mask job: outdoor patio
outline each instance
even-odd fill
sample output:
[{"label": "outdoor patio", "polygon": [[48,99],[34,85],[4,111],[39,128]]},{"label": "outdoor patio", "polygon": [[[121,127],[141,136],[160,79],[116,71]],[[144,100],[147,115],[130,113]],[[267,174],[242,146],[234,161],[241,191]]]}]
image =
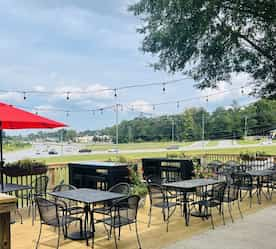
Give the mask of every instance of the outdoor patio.
[{"label": "outdoor patio", "polygon": [[[250,208],[248,198],[241,202],[241,208],[245,219],[241,219],[236,205],[233,206],[234,224],[232,223],[226,205],[225,209],[226,226],[223,226],[221,218],[218,214],[218,212],[214,212],[214,216],[215,230],[213,230],[210,221],[191,217],[190,226],[185,226],[184,218],[181,215],[179,207],[170,219],[169,232],[166,232],[166,224],[163,222],[160,210],[153,208],[151,228],[147,228],[148,216],[148,200],[144,208],[140,208],[138,212],[138,226],[143,249],[182,248],[186,241],[192,242],[191,236],[205,234],[212,235],[216,238],[216,233],[220,234],[222,228],[225,233],[233,231],[232,227],[243,223],[247,224],[246,221],[249,215],[252,225],[252,218],[264,209],[273,207],[276,203],[276,194],[274,194],[271,202],[263,198],[261,205],[257,203],[256,196],[253,200],[252,208]],[[38,216],[33,227],[30,218],[26,218],[26,209],[24,215],[24,224],[17,223],[12,226],[12,248],[21,249],[34,248],[38,236],[39,228],[39,220]],[[128,227],[123,227],[122,232],[121,239],[118,244],[120,249],[132,249],[137,248],[136,238],[134,228],[130,232]],[[108,240],[102,224],[96,224],[96,230],[95,249],[108,248],[115,248],[113,238]],[[52,228],[44,227],[41,238],[41,242],[39,248],[56,248],[57,234]],[[89,247],[87,247],[85,241],[73,241],[69,239],[65,240],[62,239],[60,248],[68,249],[77,248],[91,248],[91,239]],[[201,248],[213,248],[211,245],[201,244]],[[246,237],[255,237],[254,233],[250,234],[250,229]],[[233,241],[240,238],[240,234],[236,239],[235,235],[231,235]],[[262,230],[259,218],[258,229]],[[205,235],[204,243],[208,243],[208,239]],[[266,221],[269,222],[269,218],[266,213]],[[266,224],[265,229],[269,228],[269,224]],[[178,241],[184,241],[177,244],[173,244]]]}]

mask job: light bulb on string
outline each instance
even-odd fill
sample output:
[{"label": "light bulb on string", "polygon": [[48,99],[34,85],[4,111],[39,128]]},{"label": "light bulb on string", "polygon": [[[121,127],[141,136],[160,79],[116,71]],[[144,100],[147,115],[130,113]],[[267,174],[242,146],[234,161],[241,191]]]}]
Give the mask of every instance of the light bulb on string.
[{"label": "light bulb on string", "polygon": [[207,95],[206,97],[206,101],[208,104],[209,100],[209,97]]},{"label": "light bulb on string", "polygon": [[177,109],[181,108],[180,107],[180,104],[178,100],[177,102]]},{"label": "light bulb on string", "polygon": [[153,112],[155,109],[155,105],[152,106]]},{"label": "light bulb on string", "polygon": [[25,90],[23,93],[23,99],[26,100],[27,98]]},{"label": "light bulb on string", "polygon": [[70,112],[68,111],[66,111],[66,117],[69,117],[70,116]]},{"label": "light bulb on string", "polygon": [[114,92],[114,97],[117,98],[117,89],[115,87]]},{"label": "light bulb on string", "polygon": [[165,83],[163,83],[163,90],[162,88],[163,92],[164,94],[166,90],[165,86]]},{"label": "light bulb on string", "polygon": [[103,108],[102,109],[101,107],[100,112],[103,116]]},{"label": "light bulb on string", "polygon": [[66,95],[66,100],[69,100],[70,98],[70,92],[67,92]]},{"label": "light bulb on string", "polygon": [[241,90],[241,94],[244,95],[244,87],[242,85]]}]

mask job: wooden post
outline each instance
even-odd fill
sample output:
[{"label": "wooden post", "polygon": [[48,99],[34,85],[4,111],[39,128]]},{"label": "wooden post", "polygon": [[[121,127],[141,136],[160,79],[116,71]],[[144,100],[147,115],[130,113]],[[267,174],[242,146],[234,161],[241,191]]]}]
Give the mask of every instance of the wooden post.
[{"label": "wooden post", "polygon": [[16,207],[16,199],[15,197],[3,194],[0,193],[0,249],[10,249],[11,247],[11,243],[10,224],[10,214]]}]

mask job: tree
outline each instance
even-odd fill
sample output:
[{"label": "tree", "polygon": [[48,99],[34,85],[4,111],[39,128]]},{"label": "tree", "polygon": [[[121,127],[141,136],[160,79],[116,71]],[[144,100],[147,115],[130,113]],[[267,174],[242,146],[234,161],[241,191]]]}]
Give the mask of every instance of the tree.
[{"label": "tree", "polygon": [[142,50],[159,56],[159,61],[153,65],[155,69],[173,72],[182,72],[191,76],[198,82],[197,87],[202,89],[208,87],[216,87],[219,81],[230,80],[233,73],[247,72],[252,78],[253,94],[272,98],[276,98],[276,0],[271,0],[181,0],[141,0],[128,8],[137,16],[141,16],[144,23],[137,31],[144,35]]}]

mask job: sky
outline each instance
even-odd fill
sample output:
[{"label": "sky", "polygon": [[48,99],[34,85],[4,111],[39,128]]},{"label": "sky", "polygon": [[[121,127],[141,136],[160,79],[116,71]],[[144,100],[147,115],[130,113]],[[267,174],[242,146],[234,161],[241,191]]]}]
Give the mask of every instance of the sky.
[{"label": "sky", "polygon": [[[113,91],[102,91],[102,89],[155,82],[163,82],[185,78],[181,73],[173,75],[159,71],[155,71],[149,65],[158,59],[139,50],[143,37],[135,31],[143,22],[127,11],[128,5],[138,0],[104,0],[100,1],[82,0],[0,0],[0,7],[0,100],[59,121],[64,122],[75,130],[98,129],[115,124],[115,115],[114,108],[94,113],[90,110],[120,104],[124,107],[119,109],[119,121],[140,116],[142,111],[152,116],[179,113],[190,106],[204,107],[211,111],[220,106],[230,106],[235,98],[241,106],[255,100],[242,95],[239,87],[243,85],[248,79],[246,75],[233,75],[232,85],[221,81],[219,89],[199,91],[193,85],[197,83],[190,79],[185,79],[174,84],[165,86],[165,93],[162,85],[143,88],[135,88],[118,91],[115,99]],[[186,99],[197,96],[194,100],[181,103],[178,107],[175,103],[167,105],[152,105],[156,103]],[[49,92],[46,94],[28,93],[30,91]],[[210,95],[207,104],[205,95]],[[69,101],[65,92],[69,92]],[[24,99],[24,91],[28,92]]]}]

